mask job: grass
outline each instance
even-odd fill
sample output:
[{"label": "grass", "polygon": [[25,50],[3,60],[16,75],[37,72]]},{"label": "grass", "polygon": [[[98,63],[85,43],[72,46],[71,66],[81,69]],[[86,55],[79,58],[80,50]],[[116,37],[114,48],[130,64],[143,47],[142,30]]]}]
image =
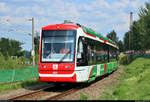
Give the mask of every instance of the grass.
[{"label": "grass", "polygon": [[88,99],[88,95],[81,93],[80,94],[80,99],[78,100],[87,100]]},{"label": "grass", "polygon": [[23,88],[34,85],[39,84],[43,84],[43,82],[40,82],[38,78],[31,78],[33,79],[29,79],[18,82],[13,83],[9,83],[0,85],[0,93],[7,92],[11,90],[20,89],[18,88]]},{"label": "grass", "polygon": [[119,84],[115,83],[112,85],[107,86],[105,90],[104,95],[99,98],[101,100],[150,100],[150,59],[143,58],[139,58],[135,60],[130,64],[124,67],[124,72],[121,76],[120,78],[120,82]]}]

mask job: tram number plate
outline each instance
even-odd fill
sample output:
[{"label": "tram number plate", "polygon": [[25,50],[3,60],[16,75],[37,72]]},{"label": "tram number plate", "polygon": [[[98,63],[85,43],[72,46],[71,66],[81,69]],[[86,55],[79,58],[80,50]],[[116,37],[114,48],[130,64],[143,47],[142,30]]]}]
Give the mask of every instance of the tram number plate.
[{"label": "tram number plate", "polygon": [[58,68],[58,64],[53,64],[53,70],[57,70]]}]

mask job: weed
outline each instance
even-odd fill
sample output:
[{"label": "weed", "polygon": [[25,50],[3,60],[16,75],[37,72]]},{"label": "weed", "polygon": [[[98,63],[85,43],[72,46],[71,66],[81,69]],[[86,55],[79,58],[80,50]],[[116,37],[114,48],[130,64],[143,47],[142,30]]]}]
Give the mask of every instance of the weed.
[{"label": "weed", "polygon": [[5,55],[4,57],[0,51],[0,60],[1,58],[0,63],[0,69],[12,69],[19,68],[27,66],[29,66],[23,62],[29,61],[28,60],[28,59],[24,57],[21,57],[14,59],[9,56],[6,58],[5,59]]}]

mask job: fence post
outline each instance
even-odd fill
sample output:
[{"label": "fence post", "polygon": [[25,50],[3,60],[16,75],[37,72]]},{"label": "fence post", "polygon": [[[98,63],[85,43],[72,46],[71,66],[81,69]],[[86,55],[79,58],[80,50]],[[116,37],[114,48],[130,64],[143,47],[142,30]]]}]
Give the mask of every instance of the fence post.
[{"label": "fence post", "polygon": [[11,83],[12,82],[14,81],[15,73],[15,68],[13,71]]},{"label": "fence post", "polygon": [[34,69],[34,66],[32,66],[32,77],[30,78],[34,78],[34,71],[33,73]]}]

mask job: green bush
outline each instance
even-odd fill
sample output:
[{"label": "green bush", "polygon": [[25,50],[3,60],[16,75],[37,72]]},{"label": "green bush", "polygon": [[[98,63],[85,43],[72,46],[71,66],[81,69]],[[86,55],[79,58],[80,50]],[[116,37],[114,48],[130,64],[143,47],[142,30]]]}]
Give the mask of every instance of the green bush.
[{"label": "green bush", "polygon": [[138,57],[132,55],[132,54],[128,56],[128,64],[129,64]]},{"label": "green bush", "polygon": [[125,65],[129,64],[134,60],[136,59],[136,56],[130,55],[122,54],[119,56],[119,60],[120,64]]},{"label": "green bush", "polygon": [[0,51],[0,69],[9,69],[20,68],[25,66],[29,66],[28,65],[24,63],[27,61],[28,61],[28,59],[24,57],[14,58],[16,59],[14,59],[9,56],[5,57]]},{"label": "green bush", "polygon": [[125,55],[127,54],[122,54],[119,56],[119,60],[120,64],[125,65],[127,65],[128,64],[129,56]]},{"label": "green bush", "polygon": [[38,64],[39,62],[39,54],[36,54],[35,57],[35,63]]},{"label": "green bush", "polygon": [[6,60],[5,62],[5,57],[3,56],[1,52],[0,53],[0,67],[1,67],[5,64]]},{"label": "green bush", "polygon": [[[35,57],[35,64],[39,64],[39,54],[36,54]],[[30,59],[31,65],[33,61],[33,56],[31,56]]]}]

